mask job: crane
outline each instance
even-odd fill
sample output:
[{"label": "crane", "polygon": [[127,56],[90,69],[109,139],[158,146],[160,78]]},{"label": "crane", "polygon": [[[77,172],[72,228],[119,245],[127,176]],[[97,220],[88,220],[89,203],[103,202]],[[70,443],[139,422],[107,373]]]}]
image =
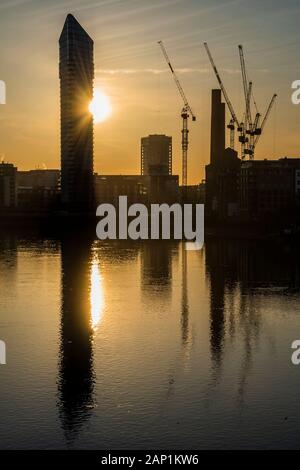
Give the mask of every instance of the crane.
[{"label": "crane", "polygon": [[[231,119],[229,125],[226,127],[230,129],[230,147],[234,149],[234,139],[235,125],[239,133],[239,141],[241,144],[241,156],[243,160],[247,154],[252,160],[254,157],[254,152],[257,144],[262,133],[274,103],[277,97],[274,93],[262,122],[260,126],[261,114],[257,111],[257,106],[252,93],[253,83],[248,81],[244,55],[243,46],[241,45],[238,46],[239,52],[242,75],[243,86],[246,109],[244,122],[239,122],[233,107],[216,66],[213,59],[207,43],[205,41],[204,45],[216,77],[231,115]],[[252,120],[251,103],[251,98],[253,98],[256,109],[256,114],[253,122]]]},{"label": "crane", "polygon": [[278,94],[274,94],[269,104],[266,112],[260,127],[259,126],[259,122],[261,117],[260,113],[257,113],[255,119],[253,126],[253,131],[251,132],[250,143],[249,147],[246,151],[246,152],[250,157],[252,159],[254,158],[254,154],[256,146],[261,136],[269,116]]},{"label": "crane", "polygon": [[254,152],[256,146],[262,133],[267,121],[274,104],[278,95],[276,94],[275,93],[272,97],[262,122],[260,128],[257,129],[256,137],[254,141],[254,145],[253,152]]},{"label": "crane", "polygon": [[240,62],[241,65],[242,77],[244,94],[246,107],[245,124],[245,129],[248,130],[248,125],[249,127],[250,132],[251,131],[252,123],[251,108],[250,104],[251,104],[252,82],[249,82],[249,86],[247,80],[247,75],[244,56],[243,48],[242,44],[238,46],[239,50]]},{"label": "crane", "polygon": [[250,159],[253,159],[254,157],[254,152],[255,146],[254,144],[255,136],[261,135],[261,129],[259,126],[261,115],[259,112],[257,112],[252,126],[252,130],[248,132],[250,133],[250,139],[249,148],[244,150],[246,155],[247,153],[250,157]]},{"label": "crane", "polygon": [[249,86],[247,86],[247,75],[244,54],[243,45],[238,45],[239,52],[243,85],[244,92],[246,105],[245,122],[245,132],[250,136],[249,143],[244,150],[242,157],[243,159],[247,154],[252,160],[254,157],[255,148],[258,142],[277,96],[278,95],[274,94],[268,107],[265,116],[260,127],[260,123],[261,115],[258,111],[255,101],[254,102],[257,112],[255,116],[254,122],[252,122],[251,109],[252,82],[249,82]]},{"label": "crane", "polygon": [[254,137],[257,132],[257,127],[259,122],[260,114],[257,112],[253,123],[252,120],[251,105],[252,89],[253,83],[250,81],[248,85],[247,79],[247,75],[244,54],[243,45],[238,45],[240,61],[242,75],[242,79],[245,99],[246,108],[245,115],[245,121],[244,132],[251,137],[246,140],[245,144],[242,149],[242,158],[244,159],[246,155],[249,155],[251,159],[254,156],[253,151]]},{"label": "crane", "polygon": [[[249,146],[251,145],[253,138],[253,127],[251,111],[251,104],[252,88],[252,84],[251,80],[248,85],[246,80],[244,82],[244,92],[246,91],[245,99],[246,105],[245,116],[245,120],[243,128],[243,135],[240,139],[242,143],[241,154],[243,160],[247,154],[251,155],[250,154]],[[250,136],[249,138],[246,136]],[[246,84],[246,90],[245,88]]]},{"label": "crane", "polygon": [[204,45],[216,77],[222,92],[227,105],[231,115],[231,119],[229,125],[227,126],[230,130],[230,147],[234,149],[234,138],[235,126],[237,126],[238,132],[242,132],[243,131],[243,127],[242,123],[240,123],[237,117],[233,107],[221,78],[210,51],[207,43],[205,41]]},{"label": "crane", "polygon": [[187,186],[187,165],[188,145],[189,143],[188,138],[189,130],[188,125],[188,121],[190,116],[192,117],[192,121],[196,121],[196,117],[193,112],[189,104],[183,89],[177,76],[175,71],[172,66],[164,45],[162,41],[157,41],[160,47],[167,63],[173,76],[176,85],[183,101],[184,105],[181,112],[182,124],[182,184],[183,188]]}]

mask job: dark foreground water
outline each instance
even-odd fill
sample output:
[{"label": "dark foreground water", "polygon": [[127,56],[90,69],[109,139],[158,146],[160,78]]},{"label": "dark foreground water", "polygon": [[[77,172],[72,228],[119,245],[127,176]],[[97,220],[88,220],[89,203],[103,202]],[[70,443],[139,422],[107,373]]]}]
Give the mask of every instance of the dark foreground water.
[{"label": "dark foreground water", "polygon": [[84,238],[39,237],[11,234],[2,236],[0,244],[0,338],[7,343],[7,365],[0,366],[0,448],[45,449],[58,448],[93,449],[140,448],[300,448],[300,368],[291,364],[291,343],[300,337],[300,258],[298,249],[287,243],[262,244],[224,240],[207,242],[204,250],[199,252],[185,252],[180,243],[105,243]]}]

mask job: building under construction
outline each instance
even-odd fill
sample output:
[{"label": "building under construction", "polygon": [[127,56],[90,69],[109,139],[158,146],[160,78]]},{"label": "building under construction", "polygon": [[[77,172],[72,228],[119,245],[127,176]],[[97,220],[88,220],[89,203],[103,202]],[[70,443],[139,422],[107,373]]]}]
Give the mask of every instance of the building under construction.
[{"label": "building under construction", "polygon": [[274,215],[278,221],[288,218],[295,221],[300,205],[300,158],[283,158],[276,160],[241,160],[232,148],[225,148],[225,106],[222,102],[221,89],[212,90],[210,162],[206,167],[206,201],[205,208],[207,221],[222,221],[243,220],[247,221],[260,220],[266,220]]}]

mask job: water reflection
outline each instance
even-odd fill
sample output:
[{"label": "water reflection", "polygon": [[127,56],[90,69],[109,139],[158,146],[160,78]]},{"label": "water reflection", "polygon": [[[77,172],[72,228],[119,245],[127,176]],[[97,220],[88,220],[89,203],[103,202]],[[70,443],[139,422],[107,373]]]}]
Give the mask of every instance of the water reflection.
[{"label": "water reflection", "polygon": [[190,343],[189,321],[189,310],[188,291],[187,268],[187,251],[183,242],[181,245],[181,272],[182,276],[181,283],[181,321],[182,343],[183,347],[185,347]]},{"label": "water reflection", "polygon": [[62,286],[62,293],[60,343],[59,386],[59,410],[62,426],[68,442],[72,442],[77,435],[84,423],[88,420],[95,405],[94,389],[95,377],[93,366],[93,329],[100,319],[102,304],[102,292],[97,290],[101,284],[97,261],[92,259],[92,241],[86,239],[79,242],[71,238],[64,238],[61,242]]},{"label": "water reflection", "polygon": [[16,279],[17,270],[18,252],[17,253],[18,242],[17,238],[15,234],[8,234],[4,237],[0,237],[0,282],[2,293],[5,289],[8,293],[11,292],[11,287],[14,283]]},{"label": "water reflection", "polygon": [[[14,346],[14,360],[20,369],[5,367],[6,379],[1,382],[1,420],[0,439],[2,448],[9,448],[13,442],[20,447],[98,448],[100,442],[103,448],[153,448],[164,445],[170,448],[220,448],[271,447],[287,441],[298,447],[300,407],[297,392],[300,385],[300,377],[290,363],[290,341],[299,333],[300,276],[299,247],[290,243],[268,243],[230,240],[207,240],[204,252],[187,252],[181,243],[96,242],[91,238],[83,236],[76,240],[66,236],[62,239],[6,237],[0,243],[0,271],[1,291],[0,308],[4,313],[1,319],[1,337]],[[48,428],[35,433],[42,415]],[[59,343],[58,390],[56,383],[57,339]],[[281,427],[283,416],[293,417]]]},{"label": "water reflection", "polygon": [[149,241],[143,244],[141,254],[141,286],[142,290],[147,296],[151,296],[159,294],[167,295],[169,297],[171,293],[172,283],[172,256],[174,256],[173,250],[178,251],[178,244],[174,244],[166,241],[162,242],[158,241]]},{"label": "water reflection", "polygon": [[210,341],[211,357],[214,368],[219,368],[221,365],[223,351],[225,320],[225,314],[224,310],[225,306],[225,287],[226,283],[230,286],[228,282],[228,276],[232,271],[227,267],[226,262],[228,255],[228,245],[224,243],[211,242],[205,245],[207,275],[210,281]]},{"label": "water reflection", "polygon": [[91,281],[90,292],[91,314],[91,320],[93,329],[96,330],[99,325],[100,325],[104,308],[104,299],[103,280],[102,276],[100,272],[100,264],[97,253],[94,250],[91,268]]},{"label": "water reflection", "polygon": [[[263,322],[263,313],[260,303],[261,298],[265,296],[285,296],[293,292],[298,292],[300,287],[299,278],[299,248],[295,245],[289,243],[224,240],[209,240],[205,245],[206,267],[206,274],[210,282],[210,350],[211,354],[213,383],[219,382],[221,376],[223,363],[225,362],[225,350],[228,357],[231,350],[225,346],[233,346],[236,339],[240,345],[240,351],[236,358],[239,362],[238,395],[239,406],[242,407],[248,377],[253,367],[253,355],[257,350]],[[274,342],[270,337],[270,343]]]},{"label": "water reflection", "polygon": [[[181,344],[179,356],[168,373],[168,394],[169,398],[180,374],[191,367],[191,352],[194,348],[192,326],[195,321],[195,309],[189,297],[192,278],[190,263],[198,259],[197,270],[203,261],[202,253],[191,254],[185,250],[184,244],[177,243],[103,244],[89,240],[81,240],[80,244],[69,239],[63,239],[61,246],[62,272],[61,354],[59,377],[59,407],[62,426],[70,443],[92,414],[95,403],[94,389],[95,377],[93,361],[94,336],[103,322],[104,309],[110,309],[110,300],[118,286],[110,276],[117,275],[115,268],[126,262],[137,268],[140,264],[140,283],[143,304],[149,313],[159,313],[161,317],[175,311],[178,315],[175,320],[180,330]],[[259,347],[263,321],[263,313],[260,304],[260,296],[271,295],[283,295],[299,289],[299,249],[293,246],[281,244],[277,246],[260,243],[241,242],[226,240],[209,240],[205,247],[206,277],[209,281],[209,338],[211,365],[207,391],[208,395],[220,384],[227,364],[231,361],[231,350],[239,347],[233,362],[237,370],[236,381],[233,387],[238,409],[243,410],[248,380],[254,366],[254,357]],[[103,285],[104,280],[109,282],[111,290],[106,299]],[[105,269],[100,263],[101,259]]]}]

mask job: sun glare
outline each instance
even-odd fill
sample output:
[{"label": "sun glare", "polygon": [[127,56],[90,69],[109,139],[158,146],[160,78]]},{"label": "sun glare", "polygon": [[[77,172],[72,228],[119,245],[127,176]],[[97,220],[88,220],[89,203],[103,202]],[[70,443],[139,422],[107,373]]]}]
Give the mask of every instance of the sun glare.
[{"label": "sun glare", "polygon": [[89,109],[94,118],[94,123],[99,123],[105,121],[110,115],[112,111],[110,101],[108,97],[103,93],[98,90],[94,91],[94,95],[93,99],[90,104]]}]

